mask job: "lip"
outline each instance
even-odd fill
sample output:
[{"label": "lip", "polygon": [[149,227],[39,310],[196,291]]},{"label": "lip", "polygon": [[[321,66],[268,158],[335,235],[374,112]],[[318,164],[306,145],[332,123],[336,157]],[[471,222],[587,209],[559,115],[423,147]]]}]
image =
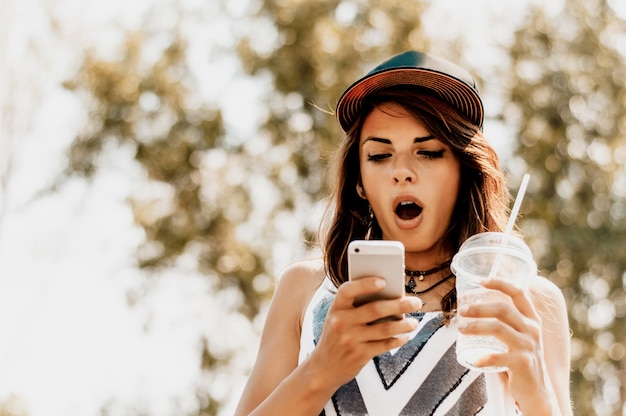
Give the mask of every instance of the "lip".
[{"label": "lip", "polygon": [[[413,195],[407,194],[397,195],[393,200],[392,205],[392,210],[394,213],[394,217],[396,225],[401,229],[411,229],[417,227],[421,222],[423,218],[424,206],[418,198]],[[395,210],[399,203],[404,201],[409,201],[414,203],[422,207],[422,212],[417,217],[407,220],[401,218],[396,215]]]}]

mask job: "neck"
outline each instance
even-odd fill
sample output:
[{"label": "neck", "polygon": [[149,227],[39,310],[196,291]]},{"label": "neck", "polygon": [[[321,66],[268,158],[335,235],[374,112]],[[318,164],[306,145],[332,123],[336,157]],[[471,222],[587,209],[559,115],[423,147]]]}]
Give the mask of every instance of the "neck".
[{"label": "neck", "polygon": [[411,270],[426,270],[434,268],[439,267],[451,261],[451,256],[431,257],[422,257],[410,256],[408,252],[406,256],[405,265],[406,269]]},{"label": "neck", "polygon": [[425,250],[413,251],[407,250],[405,253],[405,265],[407,269],[414,270],[425,270],[440,266],[445,263],[451,260],[453,253],[449,252],[448,250],[444,249],[442,241],[440,241],[433,246]]}]

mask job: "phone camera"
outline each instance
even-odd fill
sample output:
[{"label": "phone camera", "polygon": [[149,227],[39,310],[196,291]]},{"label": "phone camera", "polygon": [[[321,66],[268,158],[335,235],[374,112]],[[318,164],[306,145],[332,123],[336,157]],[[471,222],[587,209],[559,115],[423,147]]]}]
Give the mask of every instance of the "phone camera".
[{"label": "phone camera", "polygon": [[360,251],[360,249],[359,248],[355,248],[355,253],[359,253]]}]

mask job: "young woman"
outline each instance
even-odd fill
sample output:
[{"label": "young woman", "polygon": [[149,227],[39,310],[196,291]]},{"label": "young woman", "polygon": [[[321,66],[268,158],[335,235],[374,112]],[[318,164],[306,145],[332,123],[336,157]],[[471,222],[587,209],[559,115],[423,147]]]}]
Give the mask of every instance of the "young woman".
[{"label": "young woman", "polygon": [[[287,268],[281,277],[264,328],[258,357],[238,407],[236,415],[493,415],[514,414],[537,415],[572,415],[569,392],[569,331],[564,300],[560,291],[543,277],[532,278],[527,292],[496,278],[484,286],[505,293],[512,301],[485,303],[458,310],[471,322],[459,328],[456,318],[456,296],[450,262],[464,240],[479,232],[504,230],[509,196],[496,154],[482,134],[483,107],[473,79],[463,68],[431,55],[410,51],[391,58],[347,88],[338,103],[336,114],[346,135],[336,156],[335,181],[323,242],[324,259],[302,261]],[[357,239],[401,240],[405,247],[407,297],[353,306],[356,296],[379,291],[386,282],[377,276],[349,282],[347,275],[347,245]],[[494,335],[508,345],[508,352],[484,357],[478,366],[507,366],[508,372],[492,374],[468,370],[456,362],[454,344],[457,333]],[[405,319],[370,323],[394,314],[403,315]]]}]

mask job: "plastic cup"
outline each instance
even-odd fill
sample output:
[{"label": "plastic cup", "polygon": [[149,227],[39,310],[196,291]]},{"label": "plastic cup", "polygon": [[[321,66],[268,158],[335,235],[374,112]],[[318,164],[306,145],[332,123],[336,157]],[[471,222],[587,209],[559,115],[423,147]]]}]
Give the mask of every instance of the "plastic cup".
[{"label": "plastic cup", "polygon": [[[487,289],[481,286],[481,282],[491,277],[510,281],[521,287],[526,289],[529,279],[536,275],[537,266],[527,245],[518,237],[509,233],[487,232],[474,235],[464,242],[452,260],[451,269],[456,276],[457,301],[459,306],[469,304],[504,301],[512,302],[508,296],[499,291]],[[477,368],[475,365],[478,359],[489,354],[507,352],[508,346],[493,336],[469,336],[459,333],[456,344],[457,359],[459,363],[471,369],[486,372],[495,372],[506,371],[507,367],[487,367]],[[459,323],[468,318],[459,317]],[[474,318],[478,319],[492,319],[490,318]]]}]

